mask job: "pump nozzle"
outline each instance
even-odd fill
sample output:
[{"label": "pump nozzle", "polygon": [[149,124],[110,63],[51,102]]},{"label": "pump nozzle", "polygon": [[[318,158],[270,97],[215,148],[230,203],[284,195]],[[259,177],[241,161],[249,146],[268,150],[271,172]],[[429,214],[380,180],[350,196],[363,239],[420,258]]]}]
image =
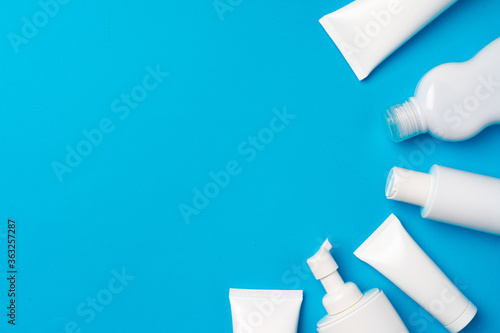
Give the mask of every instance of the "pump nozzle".
[{"label": "pump nozzle", "polygon": [[321,281],[327,293],[323,299],[323,303],[329,315],[334,315],[346,310],[358,302],[363,296],[359,289],[354,283],[350,282],[345,283],[338,272],[337,273],[338,266],[334,259],[330,253],[332,246],[328,239],[327,239],[316,254],[307,260],[307,262],[316,279]]}]

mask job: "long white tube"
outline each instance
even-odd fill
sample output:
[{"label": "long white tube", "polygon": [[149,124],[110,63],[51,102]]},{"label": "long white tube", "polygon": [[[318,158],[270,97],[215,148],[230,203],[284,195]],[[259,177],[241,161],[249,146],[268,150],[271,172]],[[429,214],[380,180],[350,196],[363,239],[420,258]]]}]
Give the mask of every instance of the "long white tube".
[{"label": "long white tube", "polygon": [[475,316],[477,309],[446,276],[409,235],[395,216],[391,215],[354,253],[358,258],[372,266],[390,280],[437,319],[451,332],[456,333],[463,329]]},{"label": "long white tube", "polygon": [[398,48],[440,14],[458,0],[356,0],[350,4],[322,18],[320,22],[340,50],[360,81],[366,78],[374,68]]}]

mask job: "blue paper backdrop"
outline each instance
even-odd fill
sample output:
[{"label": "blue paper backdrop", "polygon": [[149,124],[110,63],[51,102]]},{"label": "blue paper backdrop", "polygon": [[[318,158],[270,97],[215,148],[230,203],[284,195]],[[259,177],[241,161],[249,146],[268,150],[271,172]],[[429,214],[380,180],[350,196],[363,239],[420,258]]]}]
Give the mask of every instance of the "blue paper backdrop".
[{"label": "blue paper backdrop", "polygon": [[[380,111],[411,96],[420,77],[439,63],[467,60],[500,35],[500,2],[491,0],[461,0],[381,65],[365,82],[359,82],[317,20],[349,1],[275,1],[219,0],[219,14],[212,1],[66,1],[35,0],[3,2],[0,37],[0,118],[1,148],[0,199],[1,332],[232,332],[228,288],[304,289],[299,332],[314,332],[318,320],[326,313],[320,302],[324,292],[304,264],[328,235],[343,278],[356,282],[364,291],[374,287],[384,289],[412,333],[447,331],[379,273],[351,254],[392,212],[396,214],[413,237],[478,307],[479,314],[464,332],[497,332],[500,326],[498,311],[500,238],[421,219],[418,207],[388,201],[384,195],[385,175],[394,164],[426,172],[433,163],[500,177],[500,128],[492,127],[473,139],[462,143],[443,143],[424,136],[398,144],[388,141],[380,121]],[[8,325],[7,219],[16,221],[16,326]],[[210,199],[195,193],[207,190]]]}]

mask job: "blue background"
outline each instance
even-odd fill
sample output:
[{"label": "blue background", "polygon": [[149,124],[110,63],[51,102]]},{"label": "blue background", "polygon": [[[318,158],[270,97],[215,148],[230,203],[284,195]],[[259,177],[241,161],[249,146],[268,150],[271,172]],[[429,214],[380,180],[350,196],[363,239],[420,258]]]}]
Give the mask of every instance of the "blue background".
[{"label": "blue background", "polygon": [[[412,96],[418,80],[433,67],[446,62],[467,60],[500,35],[500,2],[491,0],[464,0],[456,4],[377,68],[366,81],[359,82],[317,19],[349,3],[345,0],[292,1],[238,1],[220,17],[211,1],[70,1],[59,8],[40,28],[15,49],[8,36],[21,35],[25,17],[32,21],[42,7],[34,1],[4,2],[0,23],[0,121],[2,168],[0,175],[0,264],[5,277],[7,218],[17,220],[17,326],[6,325],[7,280],[0,279],[1,332],[232,332],[228,288],[304,289],[299,332],[315,332],[317,322],[325,313],[321,301],[324,292],[304,264],[328,235],[334,246],[333,252],[344,278],[356,282],[363,291],[375,287],[385,291],[411,332],[447,332],[442,326],[380,274],[351,254],[391,213],[395,213],[418,243],[480,309],[476,319],[462,332],[494,332],[500,328],[498,312],[500,238],[422,219],[417,207],[389,201],[384,196],[385,177],[392,165],[407,166],[426,172],[434,163],[500,178],[500,129],[492,126],[473,139],[462,143],[441,143],[427,135],[397,145],[386,138],[379,114],[387,107]],[[180,212],[179,204],[193,206],[194,192],[211,182],[210,172],[221,172],[230,161],[237,161],[239,173],[187,221]],[[82,131],[96,129],[104,118],[110,120],[112,128],[77,165],[58,179],[53,162],[65,163],[68,146],[74,149],[86,139]],[[148,73],[147,66],[170,74],[125,116],[121,96],[139,88]],[[285,109],[295,117],[274,137],[265,136],[276,111]],[[261,133],[267,141],[262,150],[240,151],[249,148],[249,137]],[[86,301],[97,296],[107,304],[91,315]],[[129,279],[113,294],[120,285],[114,276],[124,271]],[[112,105],[118,99],[122,112]]]}]

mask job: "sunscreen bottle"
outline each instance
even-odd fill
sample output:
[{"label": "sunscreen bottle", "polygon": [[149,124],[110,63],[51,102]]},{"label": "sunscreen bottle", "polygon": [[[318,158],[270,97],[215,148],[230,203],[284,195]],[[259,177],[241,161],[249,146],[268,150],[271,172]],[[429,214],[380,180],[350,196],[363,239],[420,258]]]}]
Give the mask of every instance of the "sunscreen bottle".
[{"label": "sunscreen bottle", "polygon": [[317,327],[318,333],[346,333],[359,332],[382,333],[407,333],[408,331],[398,314],[383,292],[375,288],[363,294],[355,284],[351,282],[345,283],[337,271],[338,266],[329,251],[333,247],[327,239],[316,254],[306,261],[308,264],[316,279],[321,281],[327,293],[323,299],[323,304],[328,313],[325,317],[318,322]]},{"label": "sunscreen bottle", "polygon": [[500,179],[467,172],[436,165],[430,169],[430,173],[425,173],[394,167],[389,174],[386,186],[386,194],[387,198],[412,204],[422,206],[421,213],[422,217],[500,235]]}]

